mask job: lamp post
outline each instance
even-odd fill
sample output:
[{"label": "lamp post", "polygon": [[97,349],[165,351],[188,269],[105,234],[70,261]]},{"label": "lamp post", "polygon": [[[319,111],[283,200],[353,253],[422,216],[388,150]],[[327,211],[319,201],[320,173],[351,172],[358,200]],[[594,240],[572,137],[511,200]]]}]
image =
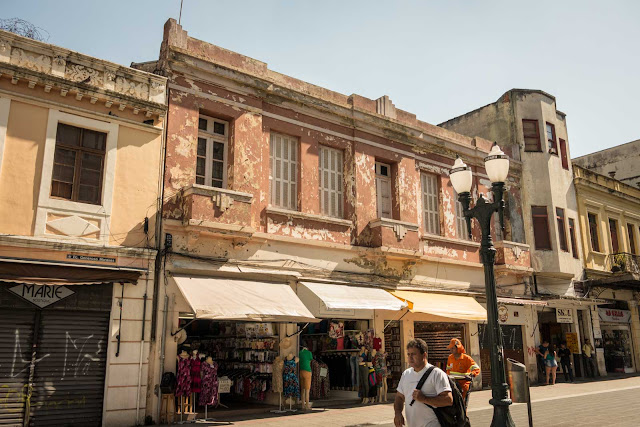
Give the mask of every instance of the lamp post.
[{"label": "lamp post", "polygon": [[494,406],[494,412],[491,427],[515,427],[509,411],[511,400],[508,396],[508,385],[506,381],[502,336],[498,320],[496,286],[494,273],[495,253],[490,231],[491,218],[494,212],[498,212],[501,228],[504,229],[504,209],[503,192],[509,168],[509,159],[500,149],[495,142],[489,154],[485,159],[485,169],[492,183],[493,202],[489,202],[481,193],[474,207],[470,208],[471,199],[472,175],[471,170],[458,156],[450,173],[451,183],[458,195],[458,199],[462,204],[468,232],[471,238],[471,219],[476,218],[480,226],[482,238],[480,252],[481,258],[484,268],[488,321],[487,325],[491,347],[491,364],[492,398],[489,403]]}]

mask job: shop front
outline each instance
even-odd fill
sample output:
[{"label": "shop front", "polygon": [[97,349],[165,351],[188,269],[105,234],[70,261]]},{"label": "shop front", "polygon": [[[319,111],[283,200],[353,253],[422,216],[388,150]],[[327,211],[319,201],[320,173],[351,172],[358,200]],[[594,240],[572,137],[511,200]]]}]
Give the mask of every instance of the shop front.
[{"label": "shop front", "polygon": [[632,373],[636,371],[634,353],[634,348],[631,327],[631,311],[622,309],[601,307],[598,309],[602,339],[602,344],[604,351],[605,366],[608,373]]}]

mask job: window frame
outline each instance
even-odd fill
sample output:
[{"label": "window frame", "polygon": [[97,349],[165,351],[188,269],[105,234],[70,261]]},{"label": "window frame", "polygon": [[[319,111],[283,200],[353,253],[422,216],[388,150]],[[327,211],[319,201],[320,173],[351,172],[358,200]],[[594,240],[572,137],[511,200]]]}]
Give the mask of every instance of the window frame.
[{"label": "window frame", "polygon": [[[431,173],[421,172],[420,177],[421,184],[423,231],[425,234],[436,235],[441,235],[440,218],[440,184],[439,176]],[[434,190],[432,193],[427,192],[425,186],[430,187]],[[429,209],[429,204],[431,203],[435,205],[435,209]],[[429,215],[432,215],[433,225],[429,219]]]},{"label": "window frame", "polygon": [[[227,189],[228,168],[229,122],[213,117],[200,114],[198,118],[198,133],[196,145],[196,176],[195,181],[197,185],[202,185],[209,188],[220,188]],[[221,162],[217,159],[213,159],[213,155],[215,143],[223,144],[222,175],[221,186],[217,187],[213,185],[213,162]],[[197,174],[197,163],[198,159],[203,157],[198,154],[198,146],[200,139],[204,139],[206,144],[205,153],[205,172],[203,176]],[[216,123],[224,125],[224,135],[214,132]],[[207,120],[207,130],[200,129],[200,120]],[[197,182],[200,176],[205,180],[203,184]],[[215,181],[221,181],[216,178]]]},{"label": "window frame", "polygon": [[[277,132],[270,132],[269,141],[270,164],[269,171],[269,187],[270,191],[269,198],[269,205],[275,207],[295,211],[299,210],[298,206],[300,186],[300,167],[300,142],[298,138],[293,136]],[[277,137],[282,138],[283,144],[286,140],[288,156],[287,160],[283,157],[277,158],[275,155],[275,148],[274,144]],[[289,178],[285,180],[281,177],[277,178],[273,175],[277,160],[281,163],[280,171],[285,160],[288,164],[287,168]],[[283,188],[286,183],[288,187],[287,191],[289,196],[287,199],[288,203],[283,203]],[[281,200],[276,200],[277,197],[276,186],[280,185],[280,196]],[[294,161],[291,159],[292,153],[295,157]],[[292,175],[296,180],[291,182]],[[295,189],[291,188],[293,182]]]},{"label": "window frame", "polygon": [[566,140],[561,138],[558,139],[559,143],[560,156],[561,158],[562,168],[566,170],[569,170],[567,147]]},{"label": "window frame", "polygon": [[[536,119],[522,119],[523,136],[524,146],[524,152],[542,152],[541,135],[540,136],[539,121]],[[531,135],[527,136],[525,132],[525,122],[531,123],[535,124],[536,135]],[[531,139],[536,138],[536,149],[527,149],[527,138]]]},{"label": "window frame", "polygon": [[[549,219],[548,210],[547,206],[533,206],[532,204],[531,208],[532,224],[534,236],[534,246],[536,250],[553,250],[553,248],[550,234]],[[536,225],[537,221],[541,221],[544,220],[544,226],[546,229],[546,241],[549,245],[544,247],[537,237],[536,229]],[[545,215],[534,213],[534,208],[545,209]]]},{"label": "window frame", "polygon": [[570,240],[571,244],[572,254],[575,259],[579,259],[578,249],[577,244],[576,238],[575,221],[574,219],[569,217],[568,219],[568,223]]},{"label": "window frame", "polygon": [[[608,218],[608,225],[610,238],[611,248],[611,253],[613,254],[620,253],[620,246],[619,225],[619,221],[614,218]],[[614,246],[614,239],[616,244]],[[614,238],[615,235],[615,239]]]},{"label": "window frame", "polygon": [[556,220],[558,229],[559,239],[559,246],[561,251],[565,252],[569,252],[568,242],[566,234],[566,228],[565,221],[566,223],[565,213],[565,209],[558,207],[555,208],[556,214]]},{"label": "window frame", "polygon": [[[393,219],[393,197],[392,174],[391,164],[383,162],[375,161],[375,167],[376,197],[376,205],[377,218]],[[389,196],[389,211],[388,216],[385,216],[385,212],[383,212],[382,199],[382,192],[381,190],[383,185],[388,188]],[[382,175],[382,168],[383,166],[387,168],[388,175]]]},{"label": "window frame", "polygon": [[[591,250],[595,252],[601,253],[600,246],[599,225],[599,215],[591,212],[587,212],[587,224],[589,232],[590,239],[589,239]],[[595,219],[592,223],[591,218]]]},{"label": "window frame", "polygon": [[630,253],[634,255],[638,255],[638,248],[635,236],[635,230],[636,228],[635,224],[628,222],[627,225],[627,236],[629,244],[629,253]]},{"label": "window frame", "polygon": [[[549,122],[545,122],[545,135],[547,140],[549,153],[558,156],[558,150],[556,133],[555,129],[555,125]],[[549,138],[549,127],[551,131],[551,138]]]},{"label": "window frame", "polygon": [[472,241],[474,236],[469,236],[467,226],[466,218],[464,215],[464,209],[461,202],[456,198],[455,202],[455,206],[456,232],[456,238],[467,241]]},{"label": "window frame", "polygon": [[[344,218],[344,151],[342,150],[322,145],[319,145],[318,153],[319,161],[319,186],[320,210],[323,215],[336,218]],[[325,182],[325,171],[327,172],[330,184],[332,182],[331,176],[335,175],[336,189],[331,189]],[[328,197],[329,207],[325,206],[325,201],[324,192],[327,192]],[[325,157],[329,159],[329,168],[325,164]],[[333,152],[335,155],[335,165],[332,157]],[[330,167],[335,166],[335,170]]]}]

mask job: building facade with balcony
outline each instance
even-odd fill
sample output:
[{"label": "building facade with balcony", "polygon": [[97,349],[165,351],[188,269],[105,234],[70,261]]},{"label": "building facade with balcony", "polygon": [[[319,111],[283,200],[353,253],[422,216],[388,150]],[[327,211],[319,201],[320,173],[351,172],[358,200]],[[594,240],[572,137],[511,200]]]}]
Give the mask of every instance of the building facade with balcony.
[{"label": "building facade with balcony", "polygon": [[[565,114],[556,109],[556,98],[540,90],[512,89],[504,94],[495,102],[440,124],[444,128],[467,135],[475,135],[495,141],[522,164],[522,216],[525,240],[531,249],[531,265],[534,271],[531,287],[513,290],[546,302],[535,307],[532,314],[536,328],[535,337],[536,345],[546,339],[555,346],[566,340],[574,354],[580,353],[581,341],[592,334],[593,323],[598,321],[595,301],[589,301],[575,291],[575,285],[582,277],[581,245],[582,238],[578,230],[578,211],[572,173]],[[574,361],[580,375],[580,358],[576,357]],[[535,368],[535,357],[529,371]]]},{"label": "building facade with balcony", "polygon": [[159,202],[164,118],[166,114],[166,79],[0,30],[0,320],[0,420],[10,425],[57,425],[115,426],[143,424],[147,406],[147,377],[149,342],[150,300],[153,292],[156,222]]},{"label": "building facade with balcony", "polygon": [[584,257],[585,279],[583,287],[586,295],[605,301],[598,308],[599,328],[594,331],[596,350],[604,356],[599,358],[601,372],[638,372],[640,368],[640,316],[638,310],[640,293],[640,190],[621,181],[573,164],[575,186],[578,201],[579,219]]},{"label": "building facade with balcony", "polygon": [[[487,315],[474,297],[484,295],[483,269],[479,259],[479,229],[473,228],[474,239],[465,238],[465,222],[447,175],[458,153],[474,170],[474,193],[489,192],[490,182],[482,167],[492,141],[468,137],[419,121],[415,115],[396,108],[387,96],[374,100],[355,95],[346,96],[269,70],[265,63],[190,37],[174,20],[167,21],[157,69],[168,76],[169,108],[164,189],[163,233],[165,244],[158,319],[157,352],[161,368],[152,377],[157,382],[162,371],[176,371],[176,355],[197,352],[213,355],[220,367],[220,376],[234,377],[230,392],[221,398],[232,402],[238,381],[258,371],[251,381],[269,383],[274,358],[295,354],[303,344],[329,369],[332,396],[356,397],[357,380],[339,367],[372,349],[385,352],[393,375],[388,384],[393,389],[404,367],[404,346],[411,337],[424,337],[431,346],[430,360],[445,364],[449,338],[460,337],[474,357],[479,358],[478,321]],[[498,236],[498,273],[501,286],[519,286],[531,273],[529,254],[520,220],[520,162],[514,159],[507,187],[511,210],[504,238]],[[269,342],[267,355],[231,355],[229,346],[239,346],[237,339]],[[250,394],[252,400],[278,404],[278,393]],[[251,314],[241,314],[243,304],[251,307]]]}]

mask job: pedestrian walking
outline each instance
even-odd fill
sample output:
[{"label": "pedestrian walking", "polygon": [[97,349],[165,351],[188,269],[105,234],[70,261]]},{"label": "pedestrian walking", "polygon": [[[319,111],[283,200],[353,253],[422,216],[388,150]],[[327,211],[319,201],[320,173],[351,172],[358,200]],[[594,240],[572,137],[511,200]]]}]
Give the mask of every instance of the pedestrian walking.
[{"label": "pedestrian walking", "polygon": [[582,348],[584,362],[586,374],[591,378],[595,377],[594,349],[591,344],[589,339],[585,339],[584,344]]},{"label": "pedestrian walking", "polygon": [[549,346],[548,340],[544,339],[540,345],[535,349],[536,358],[537,362],[539,375],[538,377],[540,383],[542,380],[542,378],[546,371],[546,366],[544,358],[544,355],[547,350]]},{"label": "pedestrian walking", "polygon": [[446,373],[438,368],[434,368],[420,389],[416,388],[423,375],[433,366],[427,362],[427,343],[421,339],[413,339],[407,345],[407,360],[410,368],[404,371],[399,382],[394,403],[394,426],[399,427],[405,426],[405,418],[403,414],[403,407],[406,417],[406,426],[411,427],[441,427],[437,417],[431,407],[440,407],[451,406],[453,402],[452,390]]},{"label": "pedestrian walking", "polygon": [[556,373],[558,365],[556,359],[556,353],[553,346],[549,345],[544,355],[545,366],[546,376],[546,385],[549,385],[549,381],[551,376],[551,385],[555,385],[556,379]]},{"label": "pedestrian walking", "polygon": [[558,352],[561,360],[561,364],[565,379],[568,382],[574,382],[574,378],[571,360],[571,350],[566,346],[566,342],[562,342],[560,345],[560,348]]}]

